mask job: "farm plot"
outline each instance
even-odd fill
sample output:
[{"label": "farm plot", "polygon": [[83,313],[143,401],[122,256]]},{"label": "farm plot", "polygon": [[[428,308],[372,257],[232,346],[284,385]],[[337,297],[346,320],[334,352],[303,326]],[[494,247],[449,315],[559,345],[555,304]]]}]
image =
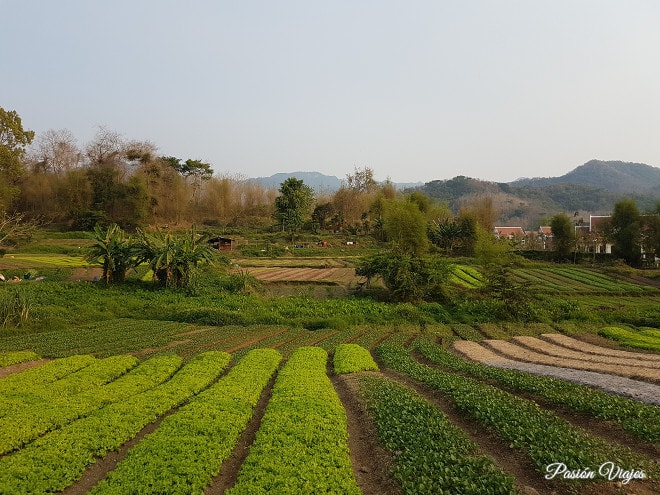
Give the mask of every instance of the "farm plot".
[{"label": "farm plot", "polygon": [[260,281],[267,282],[291,282],[342,285],[356,284],[359,279],[355,274],[354,268],[309,268],[257,267],[254,268],[250,267],[245,270]]},{"label": "farm plot", "polygon": [[650,286],[639,285],[624,281],[618,280],[591,270],[575,266],[563,267],[548,266],[535,268],[521,268],[513,271],[513,280],[519,283],[528,283],[534,289],[544,292],[565,292],[592,293],[596,292],[615,293],[656,293],[657,289]]},{"label": "farm plot", "polygon": [[[328,377],[328,352],[318,347],[297,347],[280,372],[275,372],[282,355],[273,349],[246,350],[279,338],[285,348],[304,345],[311,336],[323,337],[320,331],[271,335],[251,345],[247,340],[229,373],[212,384],[229,362],[229,355],[218,351],[201,354],[179,369],[182,359],[172,355],[154,356],[107,383],[102,370],[132,365],[134,357],[120,356],[105,360],[78,356],[60,359],[0,380],[1,398],[20,400],[15,391],[30,386],[36,397],[48,398],[47,387],[67,392],[49,414],[44,400],[38,415],[70,414],[61,423],[53,422],[50,431],[0,458],[0,494],[53,493],[75,483],[95,461],[134,437],[136,445],[120,455],[116,470],[97,472],[85,490],[97,484],[92,493],[197,493],[222,481],[230,493],[382,493],[372,486],[361,486],[354,473],[362,464],[346,447],[348,426],[359,432],[363,425],[345,417],[345,397],[340,401]],[[460,359],[436,345],[420,340],[412,346],[447,371],[436,370],[413,361],[410,350],[389,344],[378,348],[381,370],[396,370],[439,390],[456,401],[459,411],[522,451],[533,463],[542,488],[544,466],[553,458],[587,467],[606,459],[645,471],[645,476],[658,476],[657,469],[648,459],[584,433],[535,404],[481,383],[477,380],[498,381],[511,390],[541,395],[546,401],[619,424],[644,440],[658,438],[659,409],[573,385],[508,370],[484,371],[490,368]],[[468,439],[468,431],[404,383],[394,383],[377,371],[359,372],[363,369],[378,370],[367,350],[353,343],[334,347],[334,365],[343,378],[358,371],[357,384],[369,407],[362,410],[377,424],[378,435],[368,439],[357,432],[355,441],[388,448],[396,471],[382,475],[396,479],[405,493],[513,493],[511,465],[484,456],[478,444]],[[264,396],[265,417],[253,427],[257,432],[246,459],[235,467],[236,483],[212,478],[230,457],[253,414],[259,396]],[[559,495],[578,492],[584,485],[562,482],[551,487]],[[222,345],[237,344],[240,326],[228,331]],[[163,421],[148,436],[138,436],[142,427],[159,419]],[[329,331],[328,341],[341,335],[348,340],[356,336],[350,332]],[[187,328],[187,336],[208,334],[205,328]],[[272,392],[263,392],[274,372],[278,375]],[[408,335],[405,331],[380,330],[381,335]],[[514,474],[530,469],[524,462]],[[69,411],[78,408],[78,419]],[[80,385],[86,375],[90,383]]]},{"label": "farm plot", "polygon": [[656,363],[641,361],[635,367],[628,364],[613,364],[610,358],[591,355],[585,353],[581,354],[584,359],[576,358],[576,351],[565,351],[571,357],[559,357],[534,351],[513,341],[485,340],[480,343],[494,352],[514,361],[520,361],[559,367],[606,373],[631,378],[644,380],[654,383],[660,383],[660,370]]},{"label": "farm plot", "polygon": [[80,256],[55,255],[51,254],[27,254],[18,253],[14,254],[9,254],[0,259],[0,269],[11,269],[56,268],[60,267],[79,268],[92,266]]},{"label": "farm plot", "polygon": [[[386,366],[432,388],[451,401],[453,407],[470,418],[487,431],[493,432],[499,439],[520,452],[526,457],[540,476],[562,471],[562,466],[594,467],[592,479],[604,481],[602,472],[597,474],[598,468],[610,462],[618,465],[637,466],[638,477],[652,480],[646,484],[645,493],[653,493],[652,483],[657,489],[657,478],[660,474],[657,463],[649,457],[608,441],[556,415],[552,410],[541,407],[535,402],[478,380],[447,370],[432,367],[416,361],[405,349],[395,346],[381,346],[376,350],[382,366]],[[580,491],[579,483],[583,481],[569,475],[561,480],[569,486],[559,490],[563,493]]]}]

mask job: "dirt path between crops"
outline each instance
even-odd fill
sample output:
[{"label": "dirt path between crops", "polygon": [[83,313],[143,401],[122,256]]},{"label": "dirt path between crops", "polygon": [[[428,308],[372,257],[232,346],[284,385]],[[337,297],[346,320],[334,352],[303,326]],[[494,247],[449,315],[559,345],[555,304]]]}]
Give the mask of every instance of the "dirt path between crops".
[{"label": "dirt path between crops", "polygon": [[336,375],[332,374],[330,379],[346,411],[348,429],[350,456],[355,478],[360,489],[364,495],[398,495],[402,493],[397,483],[389,474],[394,466],[391,458],[384,447],[379,444],[376,427],[369,415],[365,404],[357,390],[357,378],[356,374]]},{"label": "dirt path between crops", "polygon": [[36,361],[29,361],[22,363],[11,365],[4,367],[0,367],[0,378],[3,378],[12,374],[16,373],[35,367],[42,365],[50,361],[46,359]]},{"label": "dirt path between crops", "polygon": [[266,388],[262,393],[260,398],[256,405],[251,418],[241,435],[229,458],[223,462],[219,473],[204,491],[205,495],[221,495],[227,490],[234,486],[237,480],[240,469],[249,452],[249,448],[253,443],[265,412],[267,405],[270,400],[277,375],[275,372]]}]

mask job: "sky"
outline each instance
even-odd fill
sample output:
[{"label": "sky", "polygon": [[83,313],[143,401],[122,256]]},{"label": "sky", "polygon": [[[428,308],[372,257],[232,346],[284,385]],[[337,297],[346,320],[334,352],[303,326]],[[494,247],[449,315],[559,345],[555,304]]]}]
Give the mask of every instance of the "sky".
[{"label": "sky", "polygon": [[557,177],[592,159],[629,161],[660,167],[660,3],[656,0],[284,0],[272,1],[234,0],[0,0],[2,22],[0,107],[18,112],[25,128],[41,133],[51,129],[71,131],[82,148],[102,127],[119,133],[127,140],[152,141],[161,155],[209,162],[217,175],[268,176],[280,172],[313,171],[344,178],[358,168],[370,167],[379,181],[412,182],[449,179],[459,175],[505,183],[521,177]]}]

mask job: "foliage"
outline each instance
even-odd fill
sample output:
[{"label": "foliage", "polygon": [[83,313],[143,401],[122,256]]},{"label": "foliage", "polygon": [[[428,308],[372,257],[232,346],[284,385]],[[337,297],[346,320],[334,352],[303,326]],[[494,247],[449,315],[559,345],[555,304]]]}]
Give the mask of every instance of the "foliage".
[{"label": "foliage", "polygon": [[360,393],[366,397],[369,409],[374,417],[380,440],[392,454],[396,466],[392,475],[400,482],[404,494],[426,494],[455,493],[479,495],[484,494],[515,494],[514,479],[497,468],[489,458],[477,453],[477,445],[468,438],[464,431],[453,425],[447,416],[435,406],[404,386],[382,377],[360,377]]},{"label": "foliage", "polygon": [[36,385],[41,385],[54,382],[95,362],[97,359],[90,355],[75,355],[68,357],[62,358],[51,361],[39,367],[29,369],[17,374],[12,374],[4,378],[0,382],[0,393],[9,393],[18,392],[27,389]]},{"label": "foliage", "polygon": [[24,326],[28,322],[33,306],[32,299],[28,292],[18,289],[6,291],[0,295],[0,327],[4,328],[9,326],[18,327]]},{"label": "foliage", "polygon": [[585,413],[599,419],[616,422],[624,429],[642,439],[652,442],[660,441],[660,408],[645,404],[636,400],[613,395],[591,387],[545,376],[535,375],[521,371],[496,368],[465,360],[444,350],[438,345],[422,340],[417,343],[416,349],[420,350],[424,357],[441,366],[462,373],[467,373],[481,379],[495,380],[512,390],[534,394],[553,404],[559,405],[573,411]]},{"label": "foliage", "polygon": [[618,327],[603,327],[598,333],[602,336],[615,340],[626,346],[634,348],[643,349],[651,351],[660,351],[660,331],[656,329],[651,329],[636,331]]},{"label": "foliage", "polygon": [[281,184],[279,189],[280,195],[275,199],[276,217],[283,229],[291,232],[293,238],[294,233],[301,229],[309,214],[314,202],[314,195],[313,190],[302,181],[294,177],[290,177]]},{"label": "foliage", "polygon": [[192,284],[196,269],[203,264],[213,264],[216,257],[216,252],[208,243],[209,234],[198,235],[194,227],[184,235],[177,236],[168,231],[164,232],[159,230],[152,234],[138,230],[139,244],[137,254],[139,260],[147,261],[160,285],[166,287],[188,287]]},{"label": "foliage", "polygon": [[4,352],[0,353],[0,367],[4,367],[24,363],[30,361],[35,361],[40,359],[39,355],[32,351],[15,351],[13,352]]},{"label": "foliage", "polygon": [[378,367],[367,349],[357,344],[349,343],[338,345],[335,349],[333,358],[334,374],[341,374],[369,370],[378,371]]},{"label": "foliage", "polygon": [[[9,400],[0,402],[0,412],[5,413],[0,419],[0,454],[5,454],[19,447],[52,429],[60,427],[102,406],[128,396],[108,393],[103,388],[118,391],[127,380],[116,379],[138,364],[138,359],[132,356],[118,355],[94,362],[87,367],[51,384],[45,385],[28,386],[19,393],[12,394]],[[130,390],[134,391],[137,386],[142,387],[142,391],[156,384],[144,380],[144,374],[126,375],[132,377],[133,385]],[[170,367],[165,375],[161,375],[160,382],[169,377],[176,369]]]},{"label": "foliage", "polygon": [[34,137],[34,131],[24,130],[20,116],[16,111],[7,111],[0,106],[0,215],[4,215],[11,205],[13,200],[19,191],[18,182],[26,171],[22,162],[26,148],[32,141]]},{"label": "foliage", "polygon": [[509,320],[530,321],[534,320],[534,306],[532,303],[533,293],[530,291],[529,284],[525,282],[517,282],[511,278],[511,265],[496,263],[491,263],[484,268],[484,273],[485,283],[481,290],[499,304],[496,311],[495,318],[505,320]]},{"label": "foliage", "polygon": [[426,232],[427,223],[425,215],[419,208],[419,204],[413,201],[386,201],[382,219],[383,221],[383,230],[387,239],[391,245],[394,251],[409,255],[422,255],[428,251],[428,238]]},{"label": "foliage", "polygon": [[285,494],[294,493],[327,493],[360,494],[351,466],[348,445],[347,420],[343,407],[326,373],[327,351],[317,347],[300,347],[293,354],[279,374],[258,432],[247,457],[241,466],[235,486],[225,493],[229,495],[263,493]]},{"label": "foliage", "polygon": [[630,199],[624,199],[616,202],[610,221],[610,231],[609,236],[614,241],[613,253],[623,259],[631,266],[638,266],[641,261],[641,228],[639,211],[634,200]]},{"label": "foliage", "polygon": [[[26,240],[30,240],[36,232],[38,227],[38,222],[34,220],[29,220],[26,215],[21,213],[7,214],[0,214],[0,247],[16,246],[20,242]],[[3,252],[0,249],[0,258]]]},{"label": "foliage", "polygon": [[356,263],[356,274],[367,278],[368,282],[377,277],[381,277],[389,290],[394,300],[401,301],[444,301],[446,297],[444,287],[450,272],[449,265],[443,260],[437,257],[421,257],[395,252],[388,253],[384,252],[363,259]]},{"label": "foliage", "polygon": [[106,284],[123,282],[125,280],[126,272],[139,264],[138,253],[136,246],[131,239],[117,224],[112,224],[105,231],[98,226],[94,226],[93,246],[89,248],[87,253],[84,258],[86,261],[101,264],[103,268],[103,279]]},{"label": "foliage", "polygon": [[639,466],[652,479],[657,468],[650,459],[632,453],[629,449],[613,445],[562,419],[552,412],[541,408],[536,402],[516,396],[498,388],[480,382],[474,379],[427,366],[417,362],[403,348],[392,346],[379,346],[376,354],[386,366],[410,376],[436,389],[453,400],[458,410],[465,412],[482,425],[497,434],[501,439],[510,443],[511,447],[525,452],[540,473],[545,473],[546,467],[559,459],[568,466],[599,466],[605,462],[613,462],[617,465]]},{"label": "foliage", "polygon": [[561,213],[552,217],[550,224],[553,237],[553,248],[561,256],[567,256],[575,246],[575,229],[570,219],[566,213]]}]

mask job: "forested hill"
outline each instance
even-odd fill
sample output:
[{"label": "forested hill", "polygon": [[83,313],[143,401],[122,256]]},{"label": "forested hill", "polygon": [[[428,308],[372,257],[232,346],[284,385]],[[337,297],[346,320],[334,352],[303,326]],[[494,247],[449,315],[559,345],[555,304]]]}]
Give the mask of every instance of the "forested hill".
[{"label": "forested hill", "polygon": [[645,164],[616,161],[606,161],[592,160],[559,177],[520,179],[509,184],[512,186],[524,186],[543,187],[560,184],[576,184],[590,186],[607,191],[622,193],[632,193],[660,191],[660,168],[650,166]]},{"label": "forested hill", "polygon": [[435,180],[415,189],[431,197],[445,202],[456,212],[481,198],[491,198],[493,210],[500,215],[496,222],[502,225],[515,225],[534,229],[558,212],[579,212],[583,214],[610,214],[616,201],[624,197],[635,198],[640,210],[653,209],[660,198],[660,169],[642,164],[619,162],[605,162],[593,160],[560,177],[528,179],[522,179],[509,183],[498,183],[460,176],[447,180]]}]

